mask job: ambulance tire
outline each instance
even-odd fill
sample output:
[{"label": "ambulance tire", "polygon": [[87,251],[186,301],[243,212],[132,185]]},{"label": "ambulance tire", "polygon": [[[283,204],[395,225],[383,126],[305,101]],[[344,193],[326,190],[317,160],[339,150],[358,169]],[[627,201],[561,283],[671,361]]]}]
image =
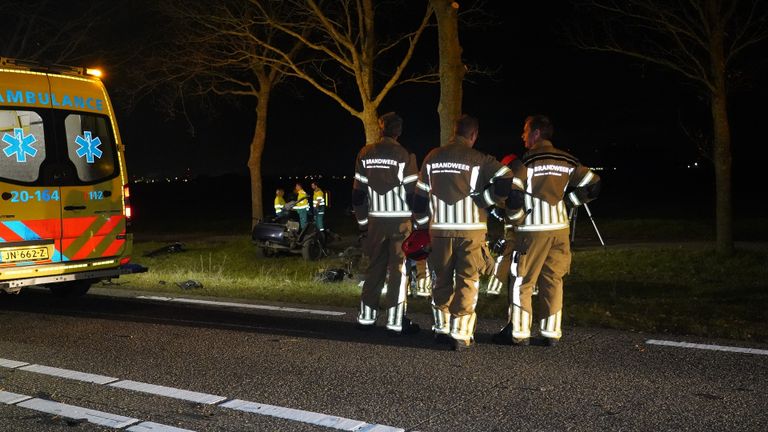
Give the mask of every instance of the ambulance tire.
[{"label": "ambulance tire", "polygon": [[75,298],[83,296],[87,293],[91,286],[96,280],[83,279],[79,280],[65,282],[54,284],[49,287],[53,295],[60,298]]},{"label": "ambulance tire", "polygon": [[302,255],[305,260],[311,261],[315,261],[320,259],[322,255],[322,246],[318,240],[313,238],[305,242],[302,246]]}]

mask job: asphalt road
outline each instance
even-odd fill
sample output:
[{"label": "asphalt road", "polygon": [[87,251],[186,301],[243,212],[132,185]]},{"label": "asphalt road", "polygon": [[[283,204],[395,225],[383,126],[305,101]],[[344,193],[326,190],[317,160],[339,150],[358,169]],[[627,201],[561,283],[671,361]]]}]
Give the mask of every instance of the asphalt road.
[{"label": "asphalt road", "polygon": [[[501,320],[480,317],[475,350],[455,353],[433,343],[429,330],[410,337],[389,337],[382,329],[362,333],[353,329],[355,310],[315,307],[319,311],[250,308],[135,298],[144,293],[100,289],[76,301],[63,302],[42,291],[30,289],[17,296],[0,296],[0,431],[81,431],[116,430],[82,420],[39,410],[54,403],[127,417],[136,421],[117,430],[172,431],[171,427],[197,431],[330,431],[330,425],[342,430],[475,431],[620,431],[675,430],[768,431],[768,348],[732,341],[566,327],[563,341],[557,347],[511,347],[492,345],[489,337],[502,326]],[[650,339],[756,349],[751,352],[733,352],[651,344]],[[417,314],[413,319],[428,330],[431,317]],[[28,398],[21,402],[2,402],[10,393]]]}]

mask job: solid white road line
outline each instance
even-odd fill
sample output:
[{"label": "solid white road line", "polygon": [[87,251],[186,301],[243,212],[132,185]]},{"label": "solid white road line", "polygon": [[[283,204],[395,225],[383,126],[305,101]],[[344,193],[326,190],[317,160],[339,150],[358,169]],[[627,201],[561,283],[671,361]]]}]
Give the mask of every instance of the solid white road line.
[{"label": "solid white road line", "polygon": [[105,376],[58,368],[34,364],[32,365],[24,366],[17,369],[21,370],[70,379],[87,382],[98,384],[106,384],[120,380],[118,378]]},{"label": "solid white road line", "polygon": [[196,304],[218,306],[232,307],[276,311],[283,312],[304,313],[317,315],[340,316],[346,315],[345,312],[310,309],[285,307],[232,302],[212,301],[206,300],[172,297],[150,296],[136,296],[136,298],[149,300],[162,301],[168,301],[180,303]]},{"label": "solid white road line", "polygon": [[375,424],[369,424],[365,422],[313,412],[251,402],[243,400],[236,399],[219,405],[219,406],[240,411],[264,415],[307,423],[326,427],[348,431],[364,432],[404,432],[404,429]]},{"label": "solid white road line", "polygon": [[227,399],[226,397],[208,394],[168,387],[157,385],[127,380],[122,380],[108,385],[115,387],[130,390],[188,401],[204,404],[216,404]]},{"label": "solid white road line", "polygon": [[725,346],[705,344],[701,344],[682,342],[678,342],[662,340],[656,340],[652,339],[647,341],[644,343],[651,345],[669,346],[674,347],[708,350],[731,352],[751,354],[762,355],[768,355],[768,350],[749,348]]},{"label": "solid white road line", "polygon": [[84,419],[89,422],[103,426],[114,428],[122,428],[131,425],[140,421],[139,419],[99,411],[42,399],[34,398],[19,403],[15,405],[21,407],[58,416],[64,417],[77,420]]},{"label": "solid white road line", "polygon": [[160,424],[151,422],[144,422],[130,427],[125,430],[131,432],[195,432],[190,430]]},{"label": "solid white road line", "polygon": [[28,365],[28,363],[11,360],[0,358],[0,367],[11,368],[17,368],[23,366]]}]

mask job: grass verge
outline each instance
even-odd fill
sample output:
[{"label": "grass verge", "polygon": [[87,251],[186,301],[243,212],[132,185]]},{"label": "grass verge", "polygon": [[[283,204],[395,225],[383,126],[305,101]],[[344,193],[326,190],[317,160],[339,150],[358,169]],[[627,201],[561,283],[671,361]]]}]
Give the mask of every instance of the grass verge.
[{"label": "grass verge", "polygon": [[[768,342],[768,249],[740,250],[731,258],[719,258],[706,246],[649,246],[616,246],[574,251],[571,273],[565,280],[565,320],[566,324],[585,325],[653,332],[664,332]],[[316,275],[327,268],[346,268],[346,262],[337,256],[314,262],[305,261],[299,255],[273,258],[261,258],[247,236],[225,236],[185,242],[183,251],[149,257],[141,256],[169,244],[160,242],[136,242],[134,260],[149,267],[149,272],[124,277],[117,282],[137,289],[163,293],[212,296],[355,308],[358,304],[360,290],[354,278],[332,283],[316,281]],[[506,297],[488,297],[481,294],[477,309],[480,317],[506,317]],[[430,309],[426,299],[412,299],[408,310],[427,313]],[[190,280],[198,281],[203,287],[184,290],[183,283]]]}]

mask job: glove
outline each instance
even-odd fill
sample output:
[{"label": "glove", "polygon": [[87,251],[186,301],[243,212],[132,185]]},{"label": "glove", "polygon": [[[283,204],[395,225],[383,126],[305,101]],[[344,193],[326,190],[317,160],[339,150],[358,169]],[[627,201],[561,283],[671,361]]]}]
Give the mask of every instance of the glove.
[{"label": "glove", "polygon": [[491,252],[498,256],[499,255],[503,254],[506,245],[506,241],[504,238],[500,238],[495,241],[491,246]]},{"label": "glove", "polygon": [[504,222],[504,215],[502,211],[496,207],[493,207],[489,212],[490,215],[496,219],[501,222]]}]

